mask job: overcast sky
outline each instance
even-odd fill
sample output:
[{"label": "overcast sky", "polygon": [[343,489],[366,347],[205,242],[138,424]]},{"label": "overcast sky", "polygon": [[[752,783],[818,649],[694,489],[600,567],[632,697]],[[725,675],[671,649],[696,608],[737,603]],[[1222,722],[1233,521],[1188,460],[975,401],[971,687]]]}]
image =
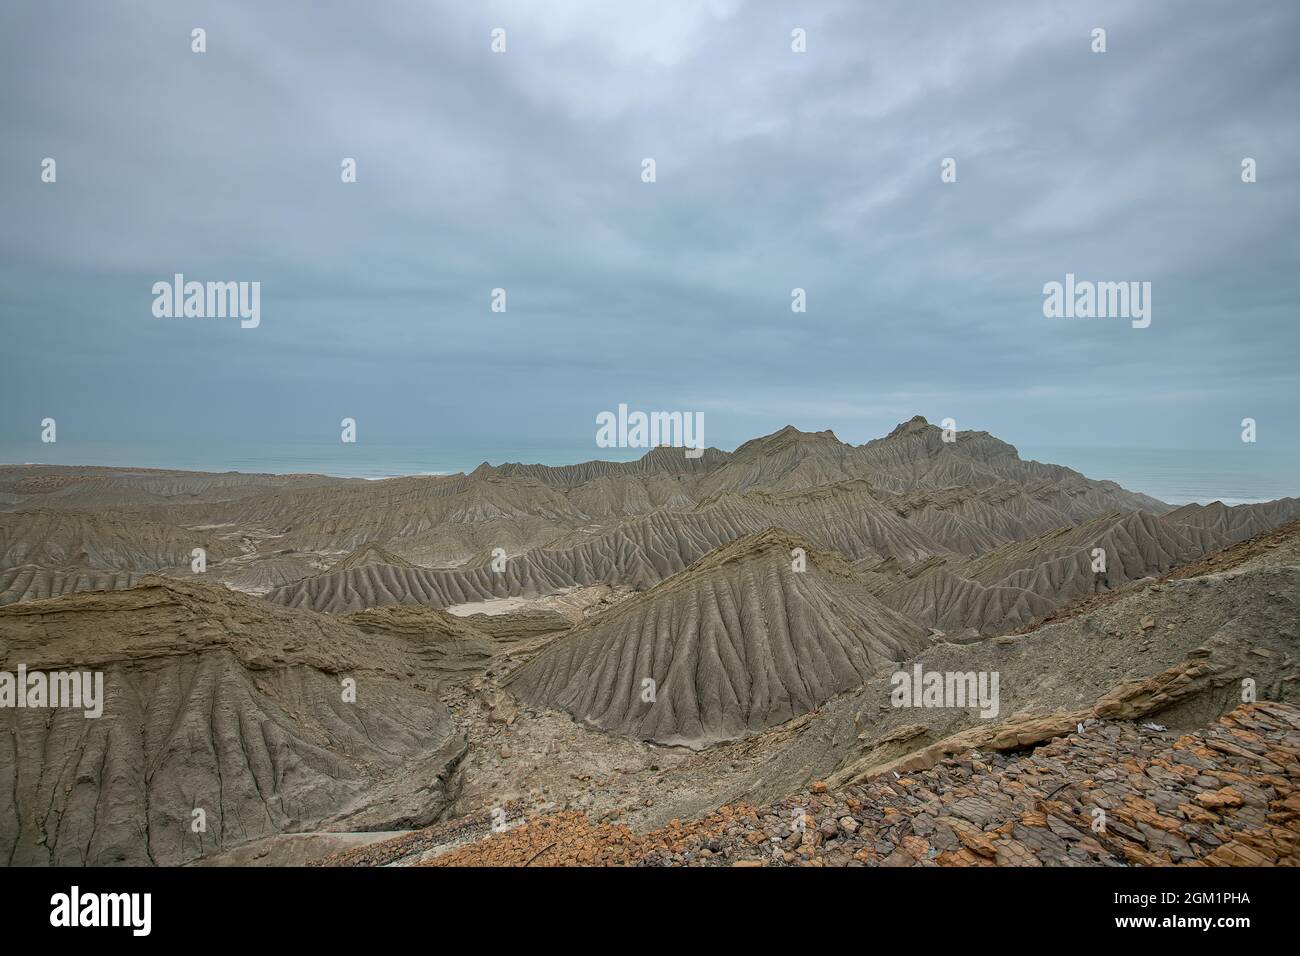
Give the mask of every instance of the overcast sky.
[{"label": "overcast sky", "polygon": [[[31,438],[51,415],[65,440],[336,441],[342,416],[355,416],[370,441],[517,443],[526,438],[593,444],[596,413],[617,407],[704,412],[707,443],[726,448],[789,423],[861,443],[917,413],[1030,445],[1225,446],[1238,441],[1242,417],[1257,418],[1261,445],[1298,444],[1300,7],[1295,1],[1219,3],[754,2],[703,0],[430,3],[8,2],[0,13],[0,439]],[[242,330],[236,320],[154,318],[152,284],[180,272],[190,279],[260,281],[261,327]],[[1152,282],[1152,323],[1043,317],[1043,284],[1071,272],[1081,279]],[[807,314],[791,313],[792,288],[807,289]],[[357,159],[357,183],[340,182],[342,158]],[[489,311],[494,287],[507,289],[507,313]],[[1241,182],[1242,158],[1257,160],[1258,183]],[[943,158],[957,159],[957,183],[940,182]],[[207,53],[191,53],[192,28],[207,30]],[[57,182],[41,183],[42,158],[57,160]],[[1092,53],[1092,28],[1106,28],[1107,53]],[[807,53],[791,52],[793,28],[806,30]],[[506,53],[490,50],[495,27],[506,29]],[[656,160],[657,182],[640,180],[645,157]]]}]

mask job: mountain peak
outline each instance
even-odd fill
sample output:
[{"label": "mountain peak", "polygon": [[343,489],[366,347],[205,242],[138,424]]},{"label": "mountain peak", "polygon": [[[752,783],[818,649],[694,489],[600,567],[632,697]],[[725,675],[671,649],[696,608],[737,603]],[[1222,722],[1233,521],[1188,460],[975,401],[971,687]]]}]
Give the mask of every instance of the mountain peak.
[{"label": "mountain peak", "polygon": [[752,439],[739,446],[733,454],[740,455],[747,453],[768,455],[789,448],[840,448],[845,447],[831,429],[815,432],[805,432],[790,424],[770,434]]},{"label": "mountain peak", "polygon": [[887,437],[891,438],[903,435],[916,433],[932,427],[925,417],[918,414],[907,421],[899,424],[891,431]]}]

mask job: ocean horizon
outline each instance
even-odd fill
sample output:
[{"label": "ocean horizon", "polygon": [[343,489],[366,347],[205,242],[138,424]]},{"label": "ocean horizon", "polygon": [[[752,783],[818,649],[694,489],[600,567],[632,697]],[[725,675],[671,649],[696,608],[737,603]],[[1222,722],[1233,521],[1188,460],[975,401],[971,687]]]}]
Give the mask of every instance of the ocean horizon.
[{"label": "ocean horizon", "polygon": [[1300,496],[1300,451],[1265,448],[1242,442],[1237,448],[1060,447],[1019,447],[1020,458],[1069,467],[1091,479],[1112,481],[1131,491],[1139,492],[1173,505],[1219,501],[1229,505],[1246,504]]},{"label": "ocean horizon", "polygon": [[[618,449],[560,442],[543,443],[521,440],[490,446],[475,444],[358,443],[310,442],[187,445],[159,442],[113,443],[0,443],[0,463],[125,467],[195,471],[287,474],[304,473],[372,480],[402,477],[468,473],[484,462],[497,466],[508,462],[561,466],[596,460],[627,462],[643,457],[645,448]],[[1091,479],[1110,481],[1174,505],[1219,501],[1232,505],[1300,496],[1300,452],[1285,452],[1242,443],[1241,448],[1017,447],[1022,459],[1067,466]]]}]

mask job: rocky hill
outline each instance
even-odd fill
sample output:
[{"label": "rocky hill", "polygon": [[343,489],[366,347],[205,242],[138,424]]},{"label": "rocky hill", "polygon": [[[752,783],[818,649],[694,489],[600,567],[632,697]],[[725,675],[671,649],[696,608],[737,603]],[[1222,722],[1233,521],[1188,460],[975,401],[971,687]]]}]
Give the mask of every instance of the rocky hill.
[{"label": "rocky hill", "polygon": [[[91,671],[103,674],[102,718],[90,719],[80,709],[0,709],[0,783],[13,798],[0,807],[0,859],[12,865],[178,864],[275,832],[328,825],[366,829],[418,825],[434,820],[447,802],[446,777],[466,746],[435,692],[439,676],[412,641],[314,614],[275,607],[218,587],[154,577],[123,591],[83,593],[0,608],[0,670],[47,673]],[[344,679],[356,681],[355,699],[345,697]]]},{"label": "rocky hill", "polygon": [[888,664],[909,658],[930,642],[925,630],[879,603],[861,584],[843,558],[817,550],[803,540],[773,529],[737,540],[555,641],[507,679],[504,685],[530,704],[566,710],[588,725],[658,742],[699,747],[761,730],[810,711],[834,695],[857,686]]}]

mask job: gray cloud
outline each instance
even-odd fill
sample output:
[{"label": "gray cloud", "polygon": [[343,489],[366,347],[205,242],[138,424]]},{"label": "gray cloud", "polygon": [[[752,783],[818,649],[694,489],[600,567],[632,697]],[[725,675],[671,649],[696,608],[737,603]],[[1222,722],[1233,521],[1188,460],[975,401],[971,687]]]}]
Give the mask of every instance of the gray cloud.
[{"label": "gray cloud", "polygon": [[[375,439],[590,440],[596,412],[626,402],[635,407],[704,409],[709,442],[727,447],[788,422],[864,441],[917,412],[1029,444],[1227,445],[1250,414],[1270,441],[1300,442],[1297,391],[1297,39],[1300,11],[1294,3],[978,4],[597,3],[387,4],[364,12],[345,4],[8,4],[0,14],[0,125],[0,281],[0,440],[31,436],[41,416],[57,414],[61,430],[100,439],[196,435],[224,441],[317,438],[354,414]],[[261,280],[263,325],[153,319],[149,286],[180,270],[192,278]],[[1045,320],[1040,288],[1069,271],[1083,278],[1152,281],[1155,319],[1145,331],[1118,320]],[[1238,165],[1247,154],[1259,160],[1260,182],[1243,186]],[[341,157],[358,158],[359,183],[339,183]],[[58,159],[58,185],[39,183],[41,157]],[[1109,53],[1088,52],[1091,27],[1107,28]],[[506,27],[510,52],[493,56],[488,31]],[[209,53],[189,52],[191,27],[208,29]],[[790,313],[790,288],[808,289],[809,313]],[[508,288],[509,312],[488,312],[489,291]],[[958,159],[958,183],[940,184],[939,161]],[[788,50],[793,26],[808,30],[808,54]],[[659,182],[639,182],[644,156],[657,159]]]}]

